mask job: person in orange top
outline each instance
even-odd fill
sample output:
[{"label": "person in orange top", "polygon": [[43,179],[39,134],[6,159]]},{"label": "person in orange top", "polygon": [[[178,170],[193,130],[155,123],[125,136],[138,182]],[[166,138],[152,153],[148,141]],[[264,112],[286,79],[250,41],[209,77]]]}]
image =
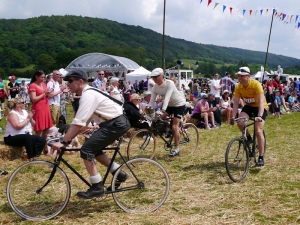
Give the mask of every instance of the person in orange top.
[{"label": "person in orange top", "polygon": [[[256,124],[256,130],[255,130],[257,138],[259,153],[259,158],[257,166],[264,166],[264,157],[263,159],[264,151],[264,141],[263,130],[265,121],[267,114],[267,104],[262,86],[260,82],[256,80],[250,78],[250,69],[247,67],[241,67],[237,73],[239,83],[236,85],[234,93],[233,102],[234,100],[233,109],[233,116],[237,115],[239,102],[242,98],[245,104],[245,105],[242,109],[241,113],[238,115],[241,117],[254,117]],[[252,143],[252,139],[248,130],[247,131],[246,135],[247,137],[247,142],[248,144]],[[243,122],[239,120],[238,126],[241,131],[243,130]],[[233,125],[234,123],[234,117],[229,121]]]}]

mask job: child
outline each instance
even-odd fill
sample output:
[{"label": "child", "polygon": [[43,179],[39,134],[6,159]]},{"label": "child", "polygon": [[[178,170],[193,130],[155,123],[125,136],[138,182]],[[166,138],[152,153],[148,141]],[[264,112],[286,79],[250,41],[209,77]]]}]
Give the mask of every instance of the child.
[{"label": "child", "polygon": [[280,120],[280,112],[281,100],[279,94],[280,94],[279,90],[276,89],[274,92],[275,92],[275,114],[274,116],[279,118]]}]

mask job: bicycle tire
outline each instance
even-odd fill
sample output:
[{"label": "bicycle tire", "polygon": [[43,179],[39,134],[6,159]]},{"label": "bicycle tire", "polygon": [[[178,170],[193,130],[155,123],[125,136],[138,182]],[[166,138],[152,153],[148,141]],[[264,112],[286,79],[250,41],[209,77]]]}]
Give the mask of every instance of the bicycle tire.
[{"label": "bicycle tire", "polygon": [[[170,188],[170,180],[168,174],[162,165],[155,161],[151,159],[143,158],[138,158],[127,161],[127,165],[123,164],[117,171],[112,179],[112,190],[115,190],[116,179],[120,171],[126,172],[129,176],[127,180],[121,184],[121,185],[117,190],[119,191],[112,194],[115,202],[120,208],[126,212],[136,214],[143,214],[155,211],[165,202],[168,196]],[[132,174],[131,169],[133,172]]]},{"label": "bicycle tire", "polygon": [[154,156],[156,148],[156,140],[155,136],[148,130],[146,129],[141,129],[134,132],[134,133],[131,137],[128,144],[127,149],[127,154],[128,160],[135,158],[148,158],[152,159]]},{"label": "bicycle tire", "polygon": [[246,176],[248,172],[249,168],[249,154],[247,150],[246,149],[244,141],[240,138],[233,138],[229,143],[227,147],[225,155],[225,159],[226,171],[229,177],[233,182],[237,182],[243,180]]},{"label": "bicycle tire", "polygon": [[180,129],[180,144],[179,142],[180,148],[179,146],[180,152],[180,156],[187,156],[193,154],[197,149],[199,145],[199,133],[197,128],[194,124],[190,123],[185,123],[187,124],[182,125]]},{"label": "bicycle tire", "polygon": [[14,171],[9,179],[6,189],[7,200],[12,209],[21,217],[28,220],[39,221],[44,221],[55,217],[61,213],[67,205],[69,201],[71,190],[69,179],[61,168],[57,167],[55,175],[48,185],[39,193],[36,191],[46,183],[53,169],[53,163],[42,161],[33,161],[22,165]]}]

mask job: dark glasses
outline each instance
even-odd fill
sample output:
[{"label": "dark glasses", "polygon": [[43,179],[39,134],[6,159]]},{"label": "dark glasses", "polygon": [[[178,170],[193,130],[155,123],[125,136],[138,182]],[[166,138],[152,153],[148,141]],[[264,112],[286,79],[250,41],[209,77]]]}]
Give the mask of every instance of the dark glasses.
[{"label": "dark glasses", "polygon": [[239,69],[238,72],[249,73],[249,71],[243,69]]},{"label": "dark glasses", "polygon": [[153,79],[158,78],[160,75],[156,76],[152,76]]},{"label": "dark glasses", "polygon": [[72,83],[74,81],[78,81],[80,79],[70,79],[69,78],[68,83]]},{"label": "dark glasses", "polygon": [[102,74],[98,73],[98,75],[105,75],[101,73]]}]

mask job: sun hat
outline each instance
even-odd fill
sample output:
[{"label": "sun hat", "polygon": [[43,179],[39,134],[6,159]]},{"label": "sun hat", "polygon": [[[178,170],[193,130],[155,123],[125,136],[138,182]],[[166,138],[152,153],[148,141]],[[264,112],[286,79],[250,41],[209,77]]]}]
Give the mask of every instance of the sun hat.
[{"label": "sun hat", "polygon": [[83,80],[88,81],[88,77],[87,73],[83,70],[79,69],[76,69],[72,70],[69,72],[67,74],[63,79],[66,81],[69,81],[67,80],[71,77],[75,77]]},{"label": "sun hat", "polygon": [[227,93],[231,93],[227,90],[225,90],[224,89],[223,94]]},{"label": "sun hat", "polygon": [[240,67],[238,73],[237,71],[236,75],[250,75],[250,69],[247,67]]},{"label": "sun hat", "polygon": [[142,95],[144,96],[142,97],[145,97],[152,94],[151,93],[150,91],[144,91]]},{"label": "sun hat", "polygon": [[112,82],[116,82],[119,81],[119,78],[115,77],[112,77],[110,80],[111,84]]},{"label": "sun hat", "polygon": [[163,75],[164,73],[163,69],[161,68],[156,68],[151,72],[150,76],[153,77],[160,76],[158,75]]}]

